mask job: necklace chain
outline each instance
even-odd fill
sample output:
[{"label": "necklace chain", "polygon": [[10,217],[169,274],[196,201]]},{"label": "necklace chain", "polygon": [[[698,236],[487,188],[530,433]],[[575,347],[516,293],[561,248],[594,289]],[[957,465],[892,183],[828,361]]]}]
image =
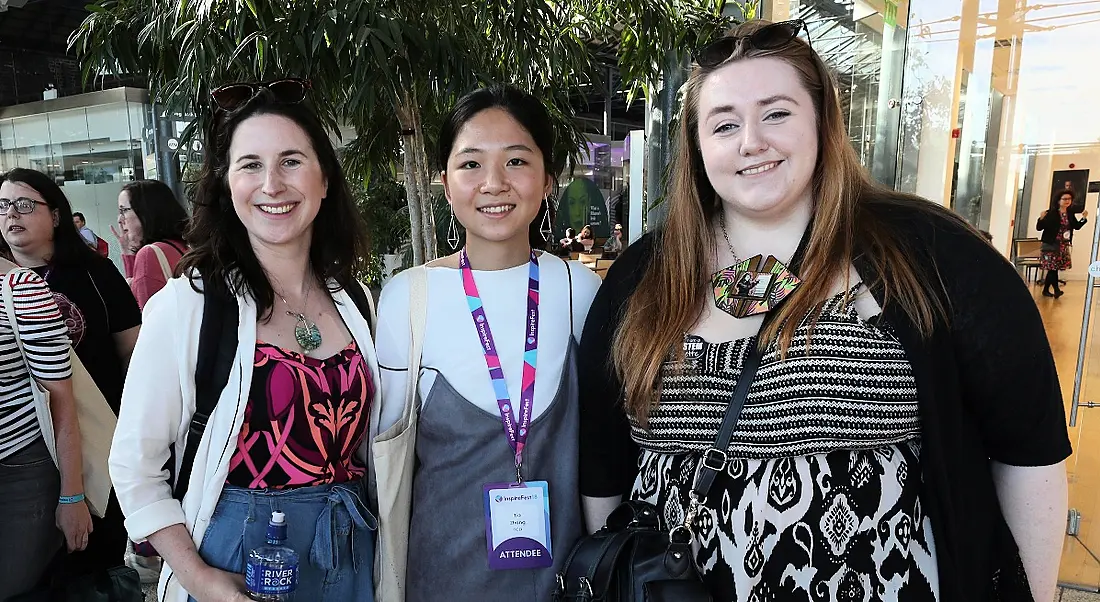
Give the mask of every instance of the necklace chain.
[{"label": "necklace chain", "polygon": [[[734,260],[732,266],[742,262],[735,250],[727,231],[724,212],[719,213],[721,230],[730,252]],[[788,265],[793,259],[793,252],[792,255],[787,261]]]},{"label": "necklace chain", "polygon": [[[304,318],[306,312],[294,312],[284,296],[280,294],[279,297],[287,308],[286,312],[288,316],[299,318]],[[303,309],[308,310],[308,299],[313,287],[308,287],[303,300]]]},{"label": "necklace chain", "polygon": [[719,212],[720,220],[720,225],[722,233],[734,260],[734,264],[740,263],[740,259],[733,246],[728,234],[725,221],[724,212]]}]

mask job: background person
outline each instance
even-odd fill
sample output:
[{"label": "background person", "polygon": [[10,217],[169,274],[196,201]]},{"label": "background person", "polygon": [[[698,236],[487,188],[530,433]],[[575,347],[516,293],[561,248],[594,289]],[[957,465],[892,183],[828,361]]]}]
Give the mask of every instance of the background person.
[{"label": "background person", "polygon": [[81,236],[85,241],[87,245],[93,249],[97,249],[98,238],[92,230],[91,228],[86,225],[86,220],[82,212],[73,212],[73,222]]},{"label": "background person", "polygon": [[[368,320],[352,301],[347,289],[362,286],[353,278],[356,261],[370,251],[365,231],[327,132],[304,102],[307,89],[305,81],[289,79],[267,84],[232,84],[212,93],[217,107],[206,130],[206,160],[196,187],[193,216],[186,238],[193,246],[178,268],[184,276],[170,281],[146,306],[146,325],[135,352],[110,459],[111,474],[133,539],[150,541],[165,562],[158,593],[163,602],[229,602],[246,600],[243,577],[247,552],[262,544],[272,510],[285,511],[290,545],[301,556],[297,599],[324,602],[373,599],[374,518],[365,505],[369,415],[379,397],[378,374]],[[181,455],[195,406],[195,374],[206,287],[234,296],[239,314],[234,368],[209,420],[199,449],[182,503],[174,498],[163,468],[174,448]]]},{"label": "background person", "polygon": [[[49,176],[34,170],[17,168],[8,172],[2,179],[20,188],[20,195],[35,202],[34,210],[26,214],[10,211],[1,218],[3,240],[1,251],[11,254],[18,265],[32,269],[48,284],[64,319],[73,349],[113,411],[118,412],[126,370],[140,329],[141,313],[125,280],[112,263],[89,248],[76,230],[69,201],[62,190]],[[121,512],[113,493],[103,518],[93,517],[94,529],[87,549],[67,556],[64,570],[70,575],[99,574],[122,564],[127,540]]]},{"label": "background person", "polygon": [[[623,492],[655,505],[670,527],[680,524],[693,505],[688,495],[703,453],[712,445],[748,356],[756,348],[763,353],[727,450],[694,523],[696,565],[716,601],[766,597],[785,600],[891,599],[957,602],[1053,599],[1067,512],[1065,459],[1071,452],[1054,360],[1034,300],[1012,266],[958,216],[935,204],[879,186],[862,169],[848,139],[835,83],[823,60],[798,35],[805,23],[750,21],[700,51],[686,89],[677,153],[670,168],[669,215],[662,228],[632,245],[611,267],[592,307],[581,344],[581,482],[590,529],[598,528]],[[758,254],[790,266],[802,283],[775,308],[721,303],[728,296],[711,285],[713,275]]]},{"label": "background person", "polygon": [[591,226],[589,225],[584,225],[576,240],[584,246],[584,252],[590,252],[595,242]]},{"label": "background person", "polygon": [[[81,438],[71,380],[68,337],[64,321],[47,285],[38,275],[0,258],[0,268],[12,293],[16,324],[11,324],[7,310],[0,309],[0,377],[6,384],[0,394],[0,530],[5,540],[0,549],[0,600],[7,600],[28,592],[49,579],[45,572],[63,543],[69,552],[85,549],[93,526],[88,506],[81,498],[84,492]],[[0,215],[12,212],[41,210],[20,184],[4,181],[0,186]],[[57,462],[53,460],[42,432],[32,388],[36,382],[48,391]],[[14,336],[17,329],[25,354],[21,352]]]},{"label": "background person", "polygon": [[1043,296],[1058,298],[1064,294],[1059,285],[1064,282],[1059,280],[1059,271],[1072,269],[1072,244],[1073,232],[1082,228],[1087,222],[1088,210],[1083,211],[1079,220],[1071,209],[1074,197],[1072,190],[1060,193],[1048,210],[1044,210],[1037,222],[1036,227],[1041,233],[1042,246],[1040,258],[1040,268],[1048,271],[1044,281]]},{"label": "background person", "polygon": [[[139,306],[143,308],[153,294],[162,289],[175,272],[176,266],[187,249],[184,239],[184,232],[189,218],[172,191],[165,183],[157,180],[138,180],[125,184],[118,198],[120,232],[115,233],[123,250],[123,260],[127,279]],[[161,256],[166,264],[161,263]]]},{"label": "background person", "polygon": [[603,246],[605,253],[612,256],[616,255],[621,252],[623,248],[622,235],[623,232],[621,224],[615,224],[612,234],[608,239]]}]

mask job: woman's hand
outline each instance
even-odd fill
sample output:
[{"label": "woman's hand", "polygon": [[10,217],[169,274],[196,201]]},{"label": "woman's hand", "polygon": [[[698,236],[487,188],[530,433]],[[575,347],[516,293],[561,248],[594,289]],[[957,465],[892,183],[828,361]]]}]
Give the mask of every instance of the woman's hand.
[{"label": "woman's hand", "polygon": [[1049,211],[1050,210],[1043,210],[1043,211],[1041,214],[1040,219],[1044,219],[1047,215]]},{"label": "woman's hand", "polygon": [[55,515],[56,526],[61,530],[65,537],[68,552],[81,551],[87,547],[93,527],[90,513],[86,502],[81,502],[70,504],[58,504]]},{"label": "woman's hand", "polygon": [[247,602],[251,600],[246,593],[244,576],[220,570],[209,566],[201,578],[202,588],[199,592],[190,592],[198,602]]},{"label": "woman's hand", "polygon": [[122,255],[131,255],[135,253],[129,240],[129,236],[124,231],[120,231],[116,224],[112,224],[110,228],[112,233],[122,250]]},{"label": "woman's hand", "polygon": [[1082,219],[1083,218],[1087,218],[1088,216],[1088,211],[1087,209],[1081,212]]}]

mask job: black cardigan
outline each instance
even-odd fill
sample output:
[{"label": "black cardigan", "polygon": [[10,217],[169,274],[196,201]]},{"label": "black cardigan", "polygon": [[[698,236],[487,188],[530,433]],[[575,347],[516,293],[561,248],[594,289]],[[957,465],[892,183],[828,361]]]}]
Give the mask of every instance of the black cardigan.
[{"label": "black cardigan", "polygon": [[[1057,244],[1061,227],[1060,212],[1048,210],[1046,215],[1038,219],[1036,225],[1036,229],[1042,231],[1041,242],[1047,244]],[[1088,222],[1087,218],[1079,219],[1076,216],[1071,210],[1067,210],[1068,224],[1071,235],[1070,239],[1072,242],[1072,232],[1080,229]]]},{"label": "black cardigan", "polygon": [[[917,384],[922,426],[922,502],[932,523],[938,560],[941,602],[971,602],[1032,599],[1013,538],[1002,515],[991,473],[990,460],[1014,466],[1044,466],[1059,463],[1071,454],[1059,381],[1042,321],[1028,289],[1013,267],[988,243],[950,219],[909,208],[871,204],[865,210],[874,210],[908,241],[923,266],[938,269],[940,286],[934,287],[949,306],[950,323],[938,326],[930,338],[922,339],[909,318],[894,304],[883,304],[883,291],[867,259],[856,255],[855,266],[882,307],[884,318],[894,327],[912,365]],[[629,247],[611,268],[588,313],[578,357],[581,413],[580,486],[582,495],[597,497],[629,494],[637,471],[638,454],[623,410],[621,385],[610,365],[610,344],[628,299],[660,238],[651,233]]]}]

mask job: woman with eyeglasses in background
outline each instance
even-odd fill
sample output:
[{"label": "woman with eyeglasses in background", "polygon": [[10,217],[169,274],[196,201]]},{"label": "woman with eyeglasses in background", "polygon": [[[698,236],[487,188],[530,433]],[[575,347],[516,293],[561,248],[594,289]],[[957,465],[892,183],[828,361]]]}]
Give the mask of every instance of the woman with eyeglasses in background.
[{"label": "woman with eyeglasses in background", "polygon": [[[133,539],[150,541],[165,561],[158,590],[161,601],[223,602],[247,599],[243,575],[248,552],[263,544],[272,511],[285,512],[289,546],[298,553],[300,573],[295,599],[317,601],[373,600],[374,517],[366,507],[367,433],[371,408],[378,403],[380,387],[366,299],[354,273],[357,260],[369,252],[367,237],[328,134],[305,102],[307,82],[292,79],[266,84],[235,84],[213,91],[215,106],[205,131],[207,156],[195,190],[193,216],[186,236],[192,248],[177,267],[183,276],[172,280],[145,305],[146,324],[132,363],[110,460],[111,474]],[[204,312],[216,309],[221,296],[238,316],[231,372],[202,433],[182,499],[176,499],[163,467],[173,456],[176,475],[187,474],[182,464],[196,403],[196,372]]]},{"label": "woman with eyeglasses in background", "polygon": [[[21,196],[35,202],[26,214],[18,207],[5,213],[0,220],[3,238],[0,249],[19,265],[33,270],[48,284],[65,321],[72,347],[111,408],[118,414],[126,371],[141,325],[141,313],[127,284],[113,263],[88,247],[74,225],[71,206],[62,189],[47,175],[34,170],[16,168],[4,175],[4,181],[19,188]],[[64,572],[70,575],[100,574],[122,564],[127,540],[121,512],[112,494],[104,518],[93,517],[93,530],[87,548],[66,558]]]},{"label": "woman with eyeglasses in background", "polygon": [[[581,484],[590,528],[598,527],[623,494],[655,504],[670,529],[682,526],[695,536],[695,562],[715,600],[919,600],[923,601],[1052,600],[1066,516],[1065,460],[1070,450],[1055,364],[1034,301],[1011,265],[958,216],[930,202],[876,185],[862,168],[850,144],[834,80],[820,57],[798,35],[805,23],[751,21],[701,50],[686,87],[683,119],[670,175],[669,216],[660,229],[630,246],[611,268],[591,310],[581,344]],[[728,445],[716,444],[727,411],[734,418]],[[738,384],[749,386],[739,416],[732,407]],[[745,273],[756,283],[736,289]]]},{"label": "woman with eyeglasses in background", "polygon": [[[26,593],[46,581],[44,573],[63,543],[70,552],[86,548],[92,529],[92,519],[84,495],[81,437],[72,387],[68,332],[62,316],[46,283],[37,275],[0,258],[0,272],[12,294],[15,323],[11,322],[8,312],[0,308],[0,376],[5,383],[0,395],[0,529],[5,543],[0,548],[0,601]],[[0,174],[0,217],[0,222],[9,222],[9,213],[45,212],[35,190]],[[49,392],[49,408],[38,408],[32,389],[37,383]],[[38,420],[47,415],[53,421],[44,429]],[[54,439],[47,442],[45,432],[52,432]]]},{"label": "woman with eyeglasses in background", "polygon": [[173,276],[177,265],[187,249],[184,239],[184,232],[189,218],[168,185],[158,180],[138,180],[125,184],[118,197],[119,217],[119,231],[112,225],[112,230],[121,245],[126,276],[138,304],[142,309],[154,293],[162,289]]}]

